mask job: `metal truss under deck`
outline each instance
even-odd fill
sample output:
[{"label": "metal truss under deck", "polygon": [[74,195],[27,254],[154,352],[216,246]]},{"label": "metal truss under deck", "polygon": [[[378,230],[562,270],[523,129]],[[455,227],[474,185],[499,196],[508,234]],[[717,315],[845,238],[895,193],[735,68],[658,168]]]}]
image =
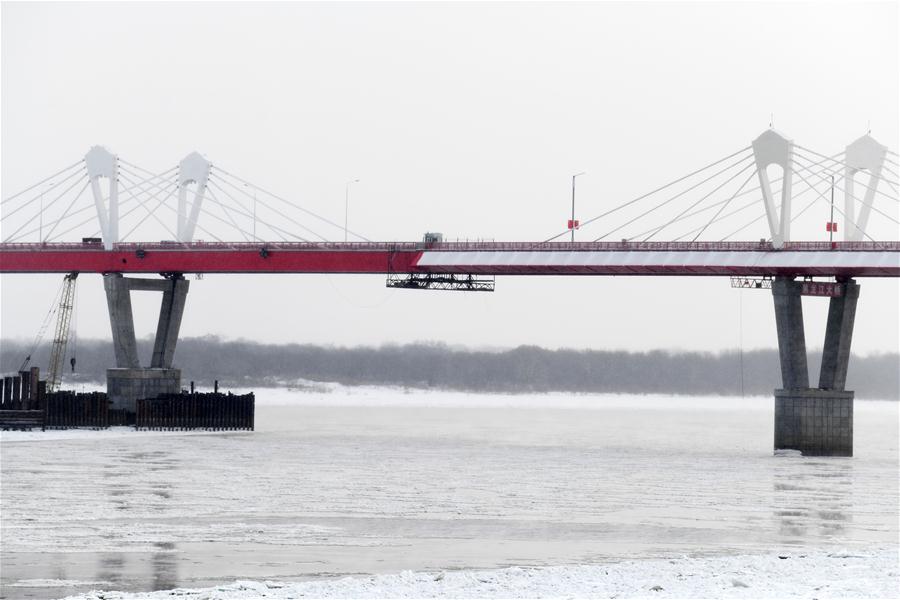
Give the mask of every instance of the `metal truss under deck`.
[{"label": "metal truss under deck", "polygon": [[[798,282],[800,295],[807,296],[840,297],[843,293],[843,285],[845,284],[840,281],[816,281],[809,277],[803,280]],[[761,289],[768,290],[772,289],[773,280],[769,277],[732,277],[731,278],[731,288],[756,289]]]},{"label": "metal truss under deck", "polygon": [[434,290],[480,291],[492,293],[495,289],[495,277],[479,277],[469,274],[436,274],[428,273],[420,274],[415,273],[411,274],[389,274],[385,285],[390,288]]},{"label": "metal truss under deck", "polygon": [[732,288],[757,289],[772,289],[772,279],[769,277],[746,277],[732,276],[730,280]]}]

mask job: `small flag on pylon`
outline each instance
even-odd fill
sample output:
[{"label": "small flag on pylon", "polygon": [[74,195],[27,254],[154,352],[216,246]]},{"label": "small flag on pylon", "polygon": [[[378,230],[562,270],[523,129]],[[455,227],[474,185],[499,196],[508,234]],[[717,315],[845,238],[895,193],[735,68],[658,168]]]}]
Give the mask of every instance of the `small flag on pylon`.
[{"label": "small flag on pylon", "polygon": [[580,224],[580,220],[571,220],[571,219],[567,221],[568,227],[569,230],[578,228]]},{"label": "small flag on pylon", "polygon": [[829,232],[837,232],[838,230],[837,223],[835,222],[826,222],[826,231]]}]

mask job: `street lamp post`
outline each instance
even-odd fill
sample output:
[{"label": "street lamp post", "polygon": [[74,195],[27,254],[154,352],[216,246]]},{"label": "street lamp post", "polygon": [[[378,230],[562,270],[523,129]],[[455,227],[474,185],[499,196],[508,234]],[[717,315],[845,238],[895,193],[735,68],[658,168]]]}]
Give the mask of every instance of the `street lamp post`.
[{"label": "street lamp post", "polygon": [[833,234],[835,229],[834,218],[834,174],[831,177],[831,204],[830,217],[828,229],[829,233],[829,241],[833,244]]},{"label": "street lamp post", "polygon": [[344,242],[348,242],[348,218],[349,196],[350,186],[354,183],[359,182],[359,178],[347,181],[345,188],[345,209],[344,238]]},{"label": "street lamp post", "polygon": [[576,178],[581,175],[585,174],[585,172],[579,172],[579,173],[572,175],[572,193],[571,216],[571,241],[574,242],[575,222],[575,198]]}]

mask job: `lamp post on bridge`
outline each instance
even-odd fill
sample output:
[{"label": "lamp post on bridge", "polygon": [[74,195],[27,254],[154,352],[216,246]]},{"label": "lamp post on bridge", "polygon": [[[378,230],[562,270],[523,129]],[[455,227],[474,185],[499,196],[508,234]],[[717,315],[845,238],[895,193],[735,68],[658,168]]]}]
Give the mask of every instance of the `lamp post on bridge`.
[{"label": "lamp post on bridge", "polygon": [[347,182],[345,188],[345,212],[344,235],[344,242],[348,242],[348,214],[349,198],[350,186],[354,183],[361,181],[357,178]]},{"label": "lamp post on bridge", "polygon": [[833,245],[833,234],[836,229],[834,221],[834,175],[831,175],[831,196],[830,217],[828,229],[829,235],[829,242]]},{"label": "lamp post on bridge", "polygon": [[574,234],[577,224],[575,217],[575,199],[576,179],[577,177],[585,174],[585,172],[580,172],[572,175],[572,196],[571,215],[571,219],[569,222],[569,227],[571,231],[571,242],[574,242]]}]

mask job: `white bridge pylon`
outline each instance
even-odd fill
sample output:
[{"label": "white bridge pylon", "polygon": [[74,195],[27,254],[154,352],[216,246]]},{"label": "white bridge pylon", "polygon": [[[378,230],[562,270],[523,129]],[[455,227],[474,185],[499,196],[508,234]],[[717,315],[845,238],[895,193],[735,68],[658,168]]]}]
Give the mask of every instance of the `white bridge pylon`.
[{"label": "white bridge pylon", "polygon": [[[84,157],[87,175],[89,179],[98,217],[104,247],[108,250],[113,249],[113,244],[119,241],[118,157],[102,146],[93,146]],[[99,181],[101,177],[106,178],[109,183],[108,206],[106,205]]]},{"label": "white bridge pylon", "polygon": [[[773,246],[780,249],[784,242],[790,241],[791,208],[793,173],[793,163],[794,145],[792,141],[773,129],[768,129],[753,141],[752,145],[755,162]],[[782,167],[782,183],[780,207],[780,214],[775,205],[767,167],[772,164]]]},{"label": "white bridge pylon", "polygon": [[[888,149],[866,134],[847,146],[845,156],[845,205],[844,214],[845,220],[844,241],[861,241],[867,226],[878,185],[882,179],[882,172],[887,155]],[[868,172],[868,182],[863,184],[866,189],[858,215],[855,214],[855,197],[853,193],[856,173],[864,170]]]},{"label": "white bridge pylon", "polygon": [[[192,242],[209,178],[211,164],[197,152],[192,152],[179,163],[178,184],[177,241],[182,242]],[[190,209],[190,215],[187,210],[187,202],[188,188],[191,184],[195,184],[196,188]]]}]

